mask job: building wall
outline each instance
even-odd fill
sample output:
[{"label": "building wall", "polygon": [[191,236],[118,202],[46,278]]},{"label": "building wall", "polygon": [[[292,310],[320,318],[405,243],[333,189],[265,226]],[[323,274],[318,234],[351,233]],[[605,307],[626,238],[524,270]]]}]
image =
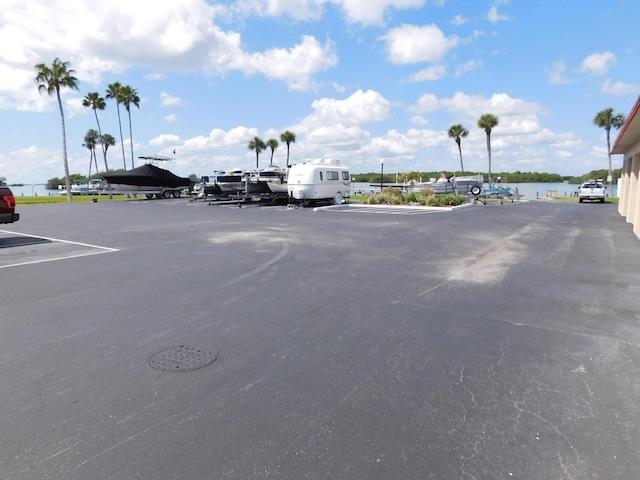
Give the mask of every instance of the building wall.
[{"label": "building wall", "polygon": [[629,149],[624,155],[622,174],[622,189],[619,200],[618,210],[621,215],[626,218],[626,222],[633,224],[633,232],[640,239],[640,141]]}]

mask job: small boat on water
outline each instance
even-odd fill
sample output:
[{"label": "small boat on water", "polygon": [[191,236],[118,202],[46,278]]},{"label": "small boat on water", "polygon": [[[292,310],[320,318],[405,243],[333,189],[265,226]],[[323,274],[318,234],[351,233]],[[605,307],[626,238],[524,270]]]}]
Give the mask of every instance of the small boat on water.
[{"label": "small boat on water", "polygon": [[[97,194],[101,193],[106,190],[106,182],[101,179],[93,179],[86,183],[76,183],[71,186],[71,195],[90,195]],[[66,186],[62,185],[58,185],[58,189],[61,196],[66,196],[67,194]]]}]

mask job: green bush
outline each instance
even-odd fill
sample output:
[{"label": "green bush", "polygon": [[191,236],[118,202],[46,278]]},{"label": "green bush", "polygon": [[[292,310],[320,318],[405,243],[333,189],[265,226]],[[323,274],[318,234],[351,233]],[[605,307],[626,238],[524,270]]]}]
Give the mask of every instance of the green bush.
[{"label": "green bush", "polygon": [[418,204],[428,206],[455,206],[460,205],[466,202],[466,197],[461,195],[453,194],[436,194],[430,189],[423,189],[417,192],[412,191],[403,196],[401,189],[387,187],[380,193],[376,193],[361,201],[364,204],[389,204],[393,205],[410,204]]}]

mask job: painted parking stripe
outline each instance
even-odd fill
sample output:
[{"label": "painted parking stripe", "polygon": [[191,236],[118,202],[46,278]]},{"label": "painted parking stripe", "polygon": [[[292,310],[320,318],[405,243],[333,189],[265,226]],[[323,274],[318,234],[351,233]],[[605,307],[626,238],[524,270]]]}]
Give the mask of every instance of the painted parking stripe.
[{"label": "painted parking stripe", "polygon": [[[354,207],[352,206],[348,208],[339,208],[331,209],[332,212],[347,213],[359,213],[376,214],[399,215],[422,215],[426,214],[441,213],[433,210],[419,209],[406,209],[390,207]],[[318,211],[322,211],[320,208]]]},{"label": "painted parking stripe", "polygon": [[42,263],[80,257],[95,255],[105,253],[110,253],[120,251],[118,249],[91,244],[41,236],[27,234],[3,230],[0,230],[0,233],[20,236],[28,238],[39,239],[45,240],[54,243],[59,243],[84,247],[92,249],[93,251],[72,254],[48,258],[44,258],[22,262],[4,265],[0,265],[0,269],[5,268],[25,265]]}]

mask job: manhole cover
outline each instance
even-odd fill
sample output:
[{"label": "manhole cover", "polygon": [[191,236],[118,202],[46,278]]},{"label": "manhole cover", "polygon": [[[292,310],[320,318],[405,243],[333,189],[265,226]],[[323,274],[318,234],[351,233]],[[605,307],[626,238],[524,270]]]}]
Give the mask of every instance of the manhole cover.
[{"label": "manhole cover", "polygon": [[195,370],[211,364],[218,358],[218,352],[214,352],[195,347],[182,345],[163,350],[149,357],[148,363],[153,368],[165,372],[183,372]]}]

